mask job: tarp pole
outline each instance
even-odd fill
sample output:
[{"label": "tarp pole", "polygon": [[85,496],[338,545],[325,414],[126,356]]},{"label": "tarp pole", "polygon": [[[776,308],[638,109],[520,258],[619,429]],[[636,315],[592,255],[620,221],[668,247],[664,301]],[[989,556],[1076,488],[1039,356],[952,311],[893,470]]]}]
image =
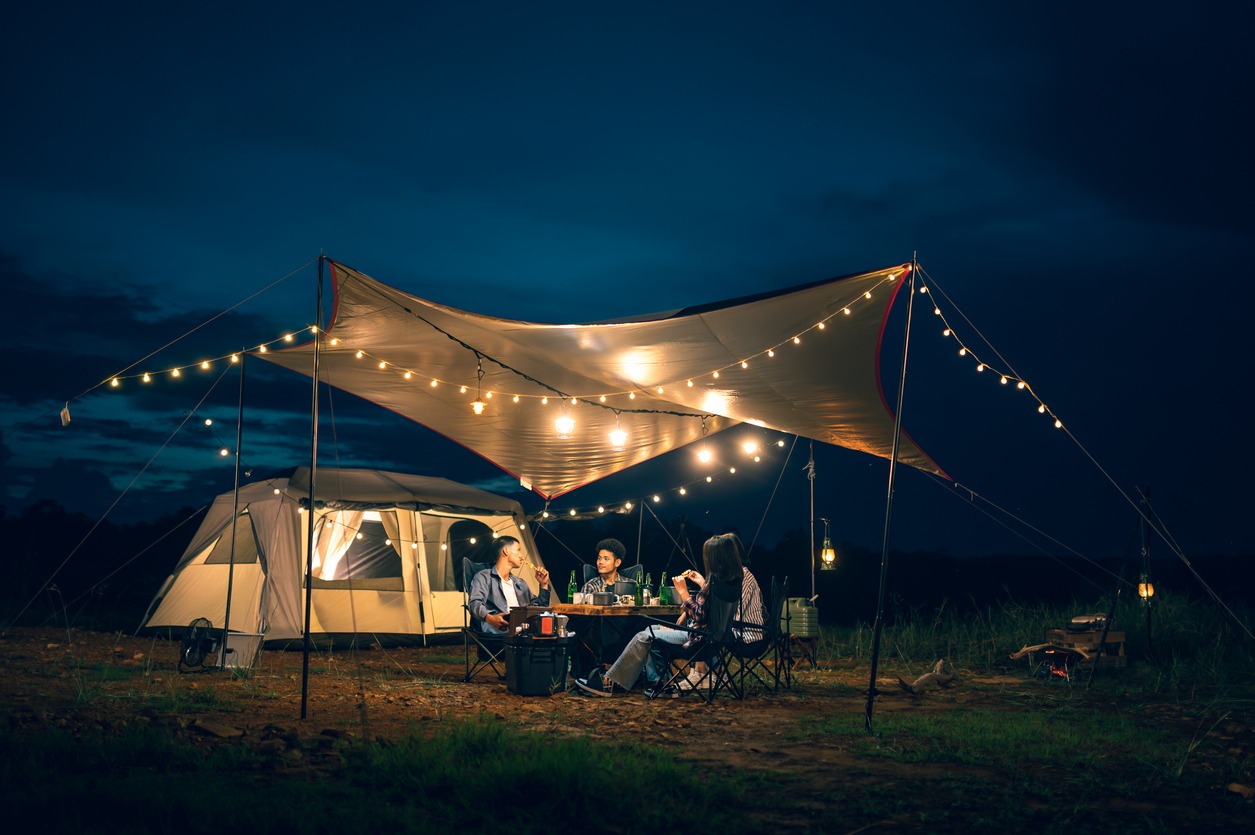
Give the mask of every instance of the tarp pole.
[{"label": "tarp pole", "polygon": [[814,600],[816,596],[815,530],[814,499],[814,490],[815,468],[813,452],[813,440],[811,439],[809,459],[806,466],[807,476],[809,482],[810,510],[810,566],[811,588],[811,599]]},{"label": "tarp pole", "polygon": [[241,349],[239,397],[237,412],[237,435],[236,439],[231,548],[228,566],[228,577],[222,641],[219,656],[219,669],[225,669],[233,588],[234,561],[237,547],[236,541],[239,513],[240,470],[245,383],[245,364],[248,352]]},{"label": "tarp pole", "polygon": [[316,332],[314,336],[311,399],[311,436],[309,485],[306,532],[307,552],[305,574],[305,606],[300,719],[307,719],[311,620],[312,612],[312,569],[314,549],[314,527],[318,439],[318,395],[320,346],[323,340],[322,323],[324,269],[326,257],[320,252],[318,263],[317,299],[315,319]]},{"label": "tarp pole", "polygon": [[908,298],[896,408],[893,441],[888,480],[885,518],[882,543],[882,555],[877,602],[877,608],[874,623],[870,675],[865,712],[865,727],[868,733],[873,733],[873,718],[874,702],[878,692],[876,685],[880,646],[883,629],[883,615],[887,578],[889,547],[896,473],[899,450],[910,332],[917,267],[916,255],[913,254],[908,289]]}]

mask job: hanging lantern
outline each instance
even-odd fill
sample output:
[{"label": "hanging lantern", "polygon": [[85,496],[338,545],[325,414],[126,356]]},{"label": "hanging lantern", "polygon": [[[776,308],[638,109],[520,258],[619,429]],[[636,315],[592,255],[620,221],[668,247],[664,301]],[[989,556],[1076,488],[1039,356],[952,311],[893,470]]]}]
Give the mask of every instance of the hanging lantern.
[{"label": "hanging lantern", "polygon": [[825,527],[825,531],[820,554],[821,570],[834,570],[836,561],[836,553],[831,541],[829,531],[829,520],[823,519]]},{"label": "hanging lantern", "polygon": [[1138,584],[1138,595],[1142,605],[1145,607],[1151,606],[1153,597],[1155,592],[1153,584],[1150,581],[1148,572],[1142,572]]}]

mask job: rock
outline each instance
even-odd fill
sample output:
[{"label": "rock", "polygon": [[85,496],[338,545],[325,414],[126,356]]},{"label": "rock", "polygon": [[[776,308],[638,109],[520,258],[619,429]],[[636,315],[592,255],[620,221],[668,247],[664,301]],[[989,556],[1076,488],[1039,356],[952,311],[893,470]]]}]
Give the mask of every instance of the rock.
[{"label": "rock", "polygon": [[1251,786],[1234,782],[1227,785],[1228,792],[1234,793],[1248,800],[1255,799],[1255,786]]}]

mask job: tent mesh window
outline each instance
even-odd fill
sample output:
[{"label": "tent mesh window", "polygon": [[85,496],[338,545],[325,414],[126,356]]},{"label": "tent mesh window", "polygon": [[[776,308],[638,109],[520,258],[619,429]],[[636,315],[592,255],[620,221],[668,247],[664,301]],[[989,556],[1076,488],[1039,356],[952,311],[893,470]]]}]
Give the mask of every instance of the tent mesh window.
[{"label": "tent mesh window", "polygon": [[398,525],[395,511],[335,511],[325,515],[319,520],[315,536],[314,585],[319,588],[401,590],[403,584]]},{"label": "tent mesh window", "polygon": [[227,564],[232,562],[231,553],[233,540],[235,546],[234,563],[238,565],[258,563],[259,557],[259,549],[251,517],[246,509],[234,519],[234,533],[228,526],[215,543],[205,561],[206,564]]},{"label": "tent mesh window", "polygon": [[[469,558],[472,562],[483,563],[493,563],[492,530],[489,526],[477,520],[464,519],[451,524],[446,534],[449,558],[456,565],[461,566],[463,558]],[[457,581],[461,582],[460,572],[455,572]],[[459,589],[465,592],[469,589]]]}]

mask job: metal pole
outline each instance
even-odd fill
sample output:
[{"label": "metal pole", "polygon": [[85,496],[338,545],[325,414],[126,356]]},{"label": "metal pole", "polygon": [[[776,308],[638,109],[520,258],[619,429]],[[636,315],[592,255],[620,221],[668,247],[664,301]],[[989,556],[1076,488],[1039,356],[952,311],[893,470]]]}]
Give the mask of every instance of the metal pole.
[{"label": "metal pole", "polygon": [[[1150,539],[1147,519],[1149,498],[1149,488],[1142,493],[1141,511],[1139,515],[1140,546],[1142,559],[1142,567],[1139,582],[1150,583]],[[1153,597],[1142,598],[1139,589],[1139,600],[1145,608],[1147,658],[1153,654],[1152,628],[1152,621]]]},{"label": "metal pole", "polygon": [[219,669],[225,668],[233,590],[233,579],[239,511],[240,470],[245,381],[245,365],[247,354],[246,350],[241,350],[239,398],[237,413],[237,432],[235,461],[233,507],[230,560],[228,564],[228,579],[222,643],[219,655]]},{"label": "metal pole", "polygon": [[306,532],[307,550],[305,576],[305,608],[300,719],[307,719],[311,619],[312,611],[312,570],[314,547],[314,530],[318,437],[318,397],[320,346],[322,341],[323,276],[326,257],[320,253],[318,264],[317,304],[316,308],[311,396],[311,439],[309,485]]},{"label": "metal pole", "polygon": [[815,535],[814,494],[815,467],[813,453],[813,440],[811,440],[809,458],[806,469],[809,482],[810,502],[810,565],[811,587],[811,598],[814,599],[816,595]]},{"label": "metal pole", "polygon": [[883,610],[887,579],[889,548],[896,471],[900,442],[902,416],[910,333],[917,266],[916,256],[912,255],[911,274],[908,284],[908,299],[895,418],[894,434],[888,481],[885,518],[882,545],[882,556],[876,614],[874,624],[870,676],[865,709],[865,728],[869,734],[873,731],[874,700],[878,693],[876,684],[880,646],[883,629]]}]

